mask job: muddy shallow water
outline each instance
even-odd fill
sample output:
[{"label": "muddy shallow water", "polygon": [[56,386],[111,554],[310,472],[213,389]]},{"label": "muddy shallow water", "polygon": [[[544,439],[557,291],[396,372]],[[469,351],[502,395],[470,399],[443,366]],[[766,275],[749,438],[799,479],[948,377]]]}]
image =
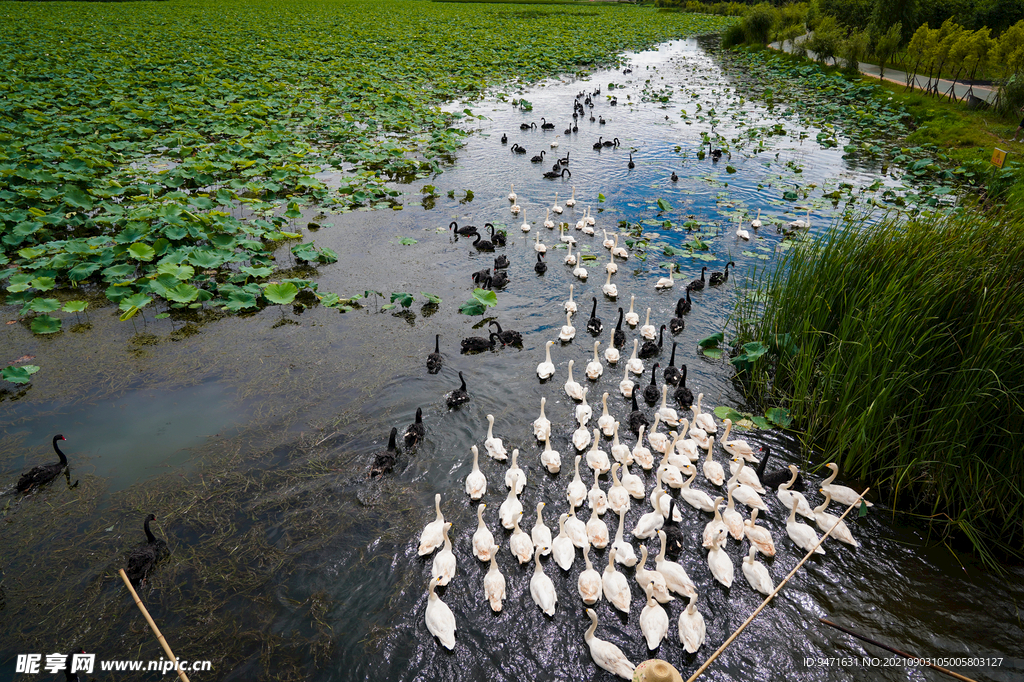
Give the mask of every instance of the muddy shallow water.
[{"label": "muddy shallow water", "polygon": [[[741,75],[710,51],[712,43],[694,39],[630,57],[631,74],[605,70],[583,80],[552,81],[522,94],[534,107],[526,113],[501,100],[473,104],[475,133],[447,173],[403,188],[413,200],[427,182],[439,193],[435,207],[328,216],[310,237],[341,255],[317,275],[321,293],[411,292],[411,316],[374,312],[385,300],[342,315],[333,310],[277,308],[192,326],[152,319],[121,323],[111,308],[90,311],[90,331],[35,338],[19,325],[7,326],[6,361],[30,354],[43,369],[22,399],[2,402],[0,466],[11,485],[20,471],[49,458],[48,437],[63,432],[77,489],[60,480],[34,497],[4,497],[0,680],[13,679],[15,654],[86,648],[104,658],[158,658],[159,651],[115,576],[126,552],[141,540],[142,514],[158,512],[157,528],[173,549],[141,593],[180,658],[213,659],[213,672],[191,679],[555,679],[612,678],[594,666],[582,637],[589,623],[575,589],[582,556],[567,575],[545,558],[559,598],[555,618],[543,616],[528,594],[533,565],[517,566],[497,519],[506,465],[480,456],[488,484],[486,521],[502,547],[498,559],[509,586],[504,610],[494,615],[482,598],[483,566],[470,553],[476,508],[463,490],[472,444],[483,445],[489,413],[508,451],[517,446],[529,483],[522,497],[527,532],[542,500],[546,524],[556,530],[571,472],[572,407],[562,388],[570,358],[598,416],[603,391],[617,419],[629,411],[618,390],[622,361],[591,383],[582,376],[594,344],[585,327],[592,297],[597,297],[602,357],[617,310],[636,295],[636,311],[659,326],[667,321],[686,281],[731,259],[737,264],[727,284],[696,293],[685,325],[636,382],[645,387],[654,362],[667,363],[672,341],[706,407],[743,405],[727,362],[697,356],[696,341],[726,328],[741,279],[788,247],[772,221],[789,222],[813,205],[812,235],[840,212],[822,194],[844,182],[864,188],[880,177],[880,170],[815,143],[816,130],[785,109],[740,98]],[[935,545],[901,516],[877,506],[864,518],[850,521],[860,549],[828,542],[706,674],[705,679],[940,679],[931,670],[806,664],[805,658],[886,656],[818,623],[823,616],[920,656],[1004,656],[1004,668],[959,668],[979,681],[1020,679],[1024,572],[999,577]],[[452,221],[508,226],[511,282],[486,315],[524,333],[524,346],[462,357],[457,344],[482,318],[457,314],[472,289],[471,275],[493,259],[444,229]],[[676,624],[683,600],[669,603],[670,632],[657,653],[688,675],[761,603],[739,571],[747,544],[727,546],[738,575],[729,590],[714,581],[697,541],[680,559],[697,588],[708,631],[706,644],[692,656],[679,647]],[[432,517],[435,491],[452,526],[459,573],[441,593],[458,624],[455,651],[449,653],[428,635],[423,620],[431,560],[415,553],[420,530]],[[588,205],[596,213],[596,237],[571,230],[589,256],[587,283],[574,279],[555,246],[558,233],[543,228],[544,209],[576,187],[577,206],[560,217],[573,226]],[[403,431],[421,406],[428,436],[383,485],[366,484],[370,453],[382,448],[392,425]],[[624,568],[634,594],[628,619],[601,601],[598,636],[616,642],[635,664],[650,657],[637,625],[643,603],[631,569]],[[620,219],[641,225],[653,245],[618,264],[618,301],[606,299],[602,229],[618,229]],[[776,583],[798,562],[779,501],[770,493],[759,523],[772,531],[779,552],[765,563]],[[546,340],[557,337],[570,282],[580,306],[573,343],[552,347],[555,377],[541,384],[534,373]],[[544,396],[563,470],[554,477],[543,470],[531,426]],[[737,435],[781,455],[771,468],[804,461],[796,442],[777,431],[750,431]],[[579,133],[564,136],[574,94],[602,86],[593,111],[607,122],[578,121]],[[765,225],[749,243],[735,237],[734,216],[760,210]],[[744,131],[783,120],[790,134],[766,138],[764,152],[742,139]],[[711,260],[663,255],[700,233]],[[697,159],[702,132],[720,135],[729,157]],[[678,262],[683,277],[671,291],[655,291],[663,261]],[[453,411],[444,405],[462,370],[472,401]],[[435,334],[441,334],[445,366],[434,376],[424,368]],[[540,172],[569,152],[571,179],[546,181]],[[683,531],[696,538],[710,516],[684,507]],[[534,274],[536,233],[549,245],[547,274]],[[513,219],[505,196],[514,182],[524,213]],[[553,133],[518,127],[542,116],[556,124]],[[635,500],[626,520],[627,535],[647,505]],[[592,150],[599,136],[619,138],[621,147]],[[607,550],[593,550],[590,556],[599,572],[607,563]],[[420,292],[439,295],[443,303],[433,312]],[[810,457],[810,479],[817,483],[823,463]],[[799,201],[782,201],[782,191],[799,187]],[[529,149],[524,157],[508,152],[514,141]],[[700,474],[695,486],[715,494]],[[544,148],[544,164],[529,162]]]}]

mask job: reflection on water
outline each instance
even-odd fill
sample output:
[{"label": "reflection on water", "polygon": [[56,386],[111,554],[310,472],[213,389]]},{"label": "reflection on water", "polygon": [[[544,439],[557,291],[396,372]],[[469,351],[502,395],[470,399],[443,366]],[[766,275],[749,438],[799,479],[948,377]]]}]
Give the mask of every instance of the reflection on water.
[{"label": "reflection on water", "polygon": [[[637,311],[657,325],[666,323],[686,281],[731,259],[738,264],[728,284],[696,293],[676,353],[706,408],[742,404],[727,363],[697,356],[697,340],[727,327],[739,280],[786,248],[771,220],[790,221],[811,205],[816,234],[836,212],[822,194],[844,182],[859,188],[874,182],[876,168],[848,163],[837,149],[821,149],[814,141],[817,131],[779,105],[772,110],[735,92],[742,75],[725,68],[696,40],[631,57],[633,73],[601,72],[586,80],[549,83],[524,93],[532,113],[495,100],[474,106],[484,116],[453,168],[436,178],[437,207],[331,217],[314,239],[340,253],[339,263],[321,269],[320,290],[351,295],[375,288],[386,296],[355,312],[273,310],[211,325],[183,346],[158,346],[143,367],[161,377],[183,363],[219,367],[218,376],[191,388],[138,389],[59,410],[26,402],[4,424],[26,452],[42,455],[47,436],[61,428],[94,478],[78,494],[110,494],[126,516],[110,535],[96,532],[110,523],[104,512],[84,510],[75,527],[34,537],[33,553],[66,544],[76,551],[36,566],[32,552],[19,554],[6,576],[42,575],[49,584],[7,591],[8,608],[24,624],[41,611],[104,612],[96,627],[69,617],[44,633],[5,621],[0,680],[13,679],[11,658],[31,644],[47,651],[77,644],[106,652],[159,654],[111,577],[125,548],[140,540],[129,513],[145,503],[168,505],[160,527],[176,550],[144,596],[183,659],[222,656],[211,679],[291,678],[320,680],[589,679],[596,673],[582,636],[589,624],[575,590],[583,559],[567,574],[545,559],[560,598],[554,619],[543,616],[528,594],[532,565],[516,566],[497,520],[506,465],[481,457],[489,488],[485,518],[502,547],[498,561],[509,583],[505,609],[494,615],[483,598],[484,567],[471,554],[476,508],[462,490],[473,444],[483,443],[487,413],[526,473],[524,530],[533,525],[537,501],[546,501],[545,520],[556,533],[572,462],[572,406],[562,390],[570,358],[579,382],[594,348],[585,326],[593,297],[606,329],[635,294]],[[1004,656],[1019,653],[1024,577],[1018,568],[1007,580],[956,562],[945,549],[922,547],[925,537],[877,506],[866,518],[849,520],[861,549],[828,543],[825,556],[814,558],[705,675],[707,679],[851,680],[851,669],[805,665],[805,657],[881,655],[816,622],[822,615],[922,656]],[[746,544],[728,543],[737,578],[729,590],[714,582],[697,539],[709,517],[684,505],[682,564],[697,586],[708,640],[695,656],[679,648],[676,625],[683,601],[669,603],[670,631],[658,654],[690,674],[760,603],[739,570]],[[457,340],[485,332],[456,310],[472,289],[470,274],[491,264],[494,254],[479,252],[444,229],[451,220],[508,225],[511,281],[488,314],[524,335],[524,346],[462,357]],[[452,526],[458,576],[439,592],[455,613],[458,629],[454,653],[430,639],[423,621],[431,558],[416,556],[418,532],[432,517],[435,491]],[[388,430],[411,423],[417,407],[423,407],[427,438],[382,489],[365,494],[368,453],[384,447]],[[560,217],[573,226],[588,206],[598,221],[594,238],[573,230],[592,276],[585,283],[574,279],[555,246],[558,234],[542,227],[546,208],[573,193],[579,203]],[[625,569],[634,596],[628,617],[599,602],[599,636],[618,644],[635,663],[650,657],[637,627],[642,601],[631,569]],[[603,230],[619,230],[619,220],[642,225],[651,245],[619,264],[617,302],[604,297]],[[779,555],[764,561],[776,583],[800,560],[785,533],[785,510],[770,491],[758,522],[773,533]],[[551,350],[557,374],[544,384],[533,374],[547,340],[557,336],[570,283],[580,304],[575,341]],[[553,477],[542,468],[531,426],[544,396],[563,472]],[[13,508],[2,542],[28,537],[31,514],[67,494],[56,487]],[[606,390],[611,414],[623,421],[630,408],[618,391],[622,362],[588,385],[597,417]],[[749,432],[739,436],[781,454],[774,466],[804,461],[796,442],[776,432]],[[564,136],[574,94],[602,87],[593,111],[607,122],[578,120],[579,133]],[[570,156],[571,179],[547,181],[529,157],[543,149]],[[179,478],[186,451],[215,435],[200,452],[220,467],[215,478]],[[413,293],[412,322],[376,310],[393,291]],[[760,207],[765,225],[749,243],[735,237],[734,216],[752,217]],[[931,672],[873,668],[863,679],[933,679]],[[672,291],[654,290],[665,261],[678,262],[683,277]],[[472,401],[449,411],[443,395],[457,386],[462,370]],[[442,334],[443,370],[430,376],[424,366],[436,332]],[[538,232],[549,247],[547,274],[536,276],[533,238]],[[698,159],[703,132],[727,151],[721,160]],[[1014,680],[1010,670],[963,670],[978,680]],[[555,123],[555,132],[520,131],[519,124],[544,117]],[[513,219],[505,196],[514,182],[524,214]],[[697,234],[708,249],[668,257]],[[626,537],[648,504],[635,500],[626,518]],[[440,310],[426,317],[421,291],[442,297]],[[783,121],[786,135],[750,136],[749,132]],[[622,147],[592,150],[599,137],[620,139]],[[653,363],[668,360],[668,345],[637,382],[646,387]],[[94,332],[122,340],[101,317]],[[590,551],[599,572],[607,563],[607,550]],[[29,463],[8,455],[10,478]],[[530,150],[524,157],[508,152],[514,141]],[[157,493],[172,487],[179,507]],[[823,463],[810,458],[811,483]],[[717,493],[700,475],[695,486]],[[459,204],[468,188],[476,198]],[[249,418],[253,427],[231,431]]]}]

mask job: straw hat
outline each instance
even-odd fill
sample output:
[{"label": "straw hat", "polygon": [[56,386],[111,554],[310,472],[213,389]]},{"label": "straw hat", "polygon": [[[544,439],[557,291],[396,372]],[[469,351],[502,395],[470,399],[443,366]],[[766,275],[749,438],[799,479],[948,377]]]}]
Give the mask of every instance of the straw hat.
[{"label": "straw hat", "polygon": [[684,682],[681,674],[670,664],[663,660],[657,659],[650,659],[640,664],[635,668],[632,682]]}]

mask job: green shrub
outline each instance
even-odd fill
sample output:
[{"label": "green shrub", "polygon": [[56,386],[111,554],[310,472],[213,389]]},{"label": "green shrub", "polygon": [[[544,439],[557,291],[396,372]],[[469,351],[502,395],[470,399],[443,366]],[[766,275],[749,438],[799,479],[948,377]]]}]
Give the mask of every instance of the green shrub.
[{"label": "green shrub", "polygon": [[778,13],[769,5],[762,3],[752,7],[743,20],[744,29],[748,42],[763,45],[769,43],[773,26],[778,23]]},{"label": "green shrub", "polygon": [[721,43],[724,48],[729,48],[746,43],[746,33],[741,22],[731,25],[723,34]]}]

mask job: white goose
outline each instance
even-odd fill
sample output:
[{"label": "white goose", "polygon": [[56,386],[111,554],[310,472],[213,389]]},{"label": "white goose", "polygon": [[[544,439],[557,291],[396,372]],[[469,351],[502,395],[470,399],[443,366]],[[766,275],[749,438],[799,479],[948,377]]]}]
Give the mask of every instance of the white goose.
[{"label": "white goose", "polygon": [[612,463],[611,472],[612,485],[607,494],[607,504],[615,514],[616,513],[627,511],[631,506],[629,493],[621,484],[617,475],[617,471],[622,465],[618,462]]},{"label": "white goose", "polygon": [[535,570],[530,582],[530,591],[532,599],[545,614],[549,616],[554,616],[557,597],[553,583],[549,577],[544,573],[540,560],[541,552],[535,553]]},{"label": "white goose", "polygon": [[565,201],[565,206],[570,208],[574,207],[577,203],[575,199],[575,188],[573,185],[572,191],[572,195],[570,199]]},{"label": "white goose", "polygon": [[444,528],[444,544],[442,550],[435,555],[433,559],[431,571],[433,580],[437,580],[438,584],[443,586],[449,584],[456,571],[456,559],[452,550],[452,546],[448,533],[452,524],[447,522]]},{"label": "white goose", "polygon": [[[577,266],[577,256],[572,253],[572,247],[575,241],[571,242],[567,242],[567,254],[564,259],[564,263],[569,266]],[[576,313],[575,304],[571,300],[566,303],[567,307],[571,302],[574,309],[570,312]]]},{"label": "white goose", "polygon": [[744,534],[744,525],[742,516],[735,509],[734,493],[737,487],[736,483],[730,483],[727,489],[727,507],[721,514],[724,522],[729,534],[737,541],[742,541]]},{"label": "white goose", "polygon": [[589,490],[587,495],[588,507],[596,514],[600,516],[606,512],[609,506],[609,502],[607,494],[600,487],[599,477],[595,476],[593,485]]},{"label": "white goose", "polygon": [[576,516],[574,507],[570,504],[570,509],[565,524],[566,532],[575,547],[584,548],[589,544],[586,527],[585,523]]},{"label": "white goose", "polygon": [[531,539],[538,552],[543,550],[539,548],[547,548],[543,552],[545,555],[550,554],[550,548],[553,542],[551,531],[544,523],[542,516],[542,510],[545,505],[544,501],[537,504],[537,518],[535,523],[531,530]]},{"label": "white goose", "polygon": [[630,450],[627,445],[620,443],[618,436],[620,423],[616,421],[613,427],[613,444],[611,448],[612,457],[618,462],[624,464],[629,464],[633,462],[633,458]]},{"label": "white goose", "polygon": [[582,385],[575,381],[573,377],[574,360],[570,360],[567,369],[567,379],[564,385],[564,389],[567,396],[573,400],[578,402],[582,400],[584,395]]},{"label": "white goose", "polygon": [[[570,246],[577,243],[576,239],[572,235],[567,232],[568,224],[563,222],[559,226],[559,240],[564,243]],[[574,258],[571,264],[575,264],[575,256]]]},{"label": "white goose", "polygon": [[679,640],[687,653],[695,653],[704,642],[706,634],[706,625],[703,617],[696,607],[697,595],[690,597],[688,605],[680,615],[678,621]]},{"label": "white goose", "polygon": [[[634,338],[634,343],[633,352],[626,364],[626,369],[636,375],[642,375],[644,371],[644,364],[642,360],[637,357],[639,340]],[[632,396],[632,392],[631,390],[630,396]]]},{"label": "white goose", "polygon": [[694,413],[694,423],[698,428],[702,429],[709,435],[717,433],[717,427],[712,416],[707,413],[703,413],[701,409],[701,404],[704,393],[699,393],[696,407],[690,406]]},{"label": "white goose", "polygon": [[663,454],[666,451],[671,441],[667,435],[658,431],[657,429],[660,422],[660,415],[656,413],[654,422],[647,436],[649,444],[653,450]]},{"label": "white goose", "polygon": [[711,450],[713,446],[714,438],[708,436],[707,432],[696,426],[695,422],[690,425],[688,434],[693,442],[699,447],[707,451]]},{"label": "white goose", "polygon": [[595,381],[603,374],[603,366],[600,361],[598,350],[600,344],[600,340],[594,340],[594,352],[593,359],[586,365],[585,373],[588,379]]},{"label": "white goose", "polygon": [[668,277],[662,277],[658,279],[655,285],[655,289],[666,289],[674,287],[674,277],[673,279],[674,264],[670,263],[665,267],[668,271]]},{"label": "white goose", "polygon": [[[688,422],[684,419],[680,422],[683,428],[679,429],[678,436],[673,439],[672,444],[665,454],[665,461],[669,464],[679,469],[681,473],[684,477],[696,472],[696,468],[691,461],[688,455],[688,450],[680,447]],[[686,439],[696,447],[696,444],[692,440]],[[671,487],[680,488],[682,482],[680,480],[680,485]]]},{"label": "white goose", "polygon": [[531,231],[531,227],[528,221],[525,220],[525,212],[523,212],[523,221],[520,226],[520,228],[523,233],[527,233]]},{"label": "white goose", "polygon": [[607,546],[610,540],[607,524],[600,518],[596,512],[592,512],[586,524],[587,537],[590,545],[598,549],[602,549]]},{"label": "white goose", "polygon": [[507,197],[509,201],[515,203],[517,200],[517,195],[514,190],[514,184],[511,185],[511,190]]},{"label": "white goose", "polygon": [[628,312],[625,314],[624,319],[629,326],[635,328],[639,321],[639,315],[634,311],[634,307],[635,297],[631,295],[630,307]]},{"label": "white goose", "polygon": [[430,582],[427,606],[425,612],[425,623],[428,630],[433,636],[437,637],[441,644],[450,650],[454,649],[456,625],[454,615],[449,606],[437,596],[434,590],[439,582],[435,579]]},{"label": "white goose", "polygon": [[602,290],[605,296],[612,299],[616,299],[618,294],[617,286],[611,282],[611,277],[613,273],[610,270],[607,274],[607,282],[602,286]]},{"label": "white goose", "polygon": [[590,627],[585,633],[585,640],[590,650],[591,655],[596,665],[605,670],[626,680],[632,680],[635,667],[615,644],[598,638],[594,634],[598,624],[597,614],[589,607],[586,611],[592,623]]},{"label": "white goose", "polygon": [[627,399],[631,398],[635,387],[634,382],[629,377],[630,368],[627,362],[624,367],[624,377],[619,383],[620,393]]},{"label": "white goose", "polygon": [[602,242],[602,246],[607,249],[610,250],[614,247],[614,239],[608,236],[607,230],[602,230],[604,237]]},{"label": "white goose", "polygon": [[753,220],[752,220],[750,224],[751,228],[755,229],[760,229],[762,226],[762,222],[760,221],[760,217],[761,209],[759,208],[757,213],[757,217]]},{"label": "white goose", "polygon": [[616,555],[617,562],[628,567],[632,567],[636,565],[637,559],[632,545],[624,541],[623,537],[624,527],[624,520],[625,510],[618,511],[618,524],[617,529],[612,547]]},{"label": "white goose", "polygon": [[564,526],[569,514],[563,514],[559,517],[559,534],[555,538],[550,549],[550,552],[556,564],[564,571],[570,570],[574,561],[575,553],[575,547],[572,541],[567,534]]},{"label": "white goose", "polygon": [[570,283],[570,289],[569,296],[568,300],[564,304],[564,308],[567,313],[574,314],[577,312],[578,308],[576,303],[573,298],[573,293],[574,285]]},{"label": "white goose", "polygon": [[825,495],[825,500],[820,506],[813,509],[815,520],[819,529],[823,532],[832,531],[830,536],[840,541],[855,547],[860,547],[859,542],[854,537],[845,522],[838,517],[825,511],[831,501],[831,494],[823,489],[819,490]]},{"label": "white goose", "polygon": [[558,201],[558,194],[556,191],[554,202],[551,208],[553,212],[559,215],[563,213],[563,209]]},{"label": "white goose", "polygon": [[745,461],[742,457],[734,456],[730,463],[730,469],[733,476],[741,483],[749,487],[760,494],[766,493],[758,478],[756,473],[752,468],[745,465]]},{"label": "white goose", "polygon": [[726,587],[731,587],[734,577],[734,566],[729,556],[722,548],[726,541],[727,537],[727,530],[721,529],[709,550],[707,561],[712,573],[713,577]]},{"label": "white goose", "polygon": [[591,208],[589,205],[586,209],[586,213],[585,220],[588,226],[592,227],[596,225],[596,219],[592,217],[591,212]]},{"label": "white goose", "polygon": [[475,556],[481,561],[485,562],[490,561],[492,556],[491,549],[494,544],[494,540],[492,532],[487,528],[482,516],[487,504],[481,503],[478,507],[478,527],[472,538],[473,550]]},{"label": "white goose", "polygon": [[[825,466],[833,472],[828,478],[823,481],[820,487],[826,492],[830,493],[833,500],[840,504],[847,506],[854,504],[861,494],[846,486],[835,484],[833,482],[838,475],[838,465],[834,463],[829,463]],[[873,503],[864,500],[864,504],[868,507],[874,506]]]},{"label": "white goose", "polygon": [[501,504],[499,508],[499,518],[502,526],[509,530],[513,529],[515,521],[523,511],[523,506],[517,496],[514,488],[510,489],[506,498]]},{"label": "white goose", "polygon": [[540,415],[533,423],[533,428],[536,439],[542,441],[550,435],[551,424],[550,420],[546,417],[545,412],[546,398],[542,396],[541,403]]},{"label": "white goose", "polygon": [[690,487],[696,476],[696,468],[679,490],[682,499],[696,509],[706,512],[714,512],[713,500],[704,492]]},{"label": "white goose", "polygon": [[583,266],[582,268],[582,263],[577,264],[572,273],[576,277],[582,281],[586,281],[588,277],[588,272]]},{"label": "white goose", "polygon": [[[699,458],[699,447],[696,441],[691,438],[681,438],[676,445],[676,450],[678,455],[692,463],[696,463]],[[687,434],[689,430],[689,421],[683,417],[680,421],[679,433],[683,434]]]},{"label": "white goose", "polygon": [[[643,439],[645,426],[641,425],[638,435],[638,440],[631,452],[634,461],[638,464],[646,471],[653,469],[654,463],[653,455],[649,449],[643,445]],[[625,475],[623,478],[625,486]]]},{"label": "white goose", "polygon": [[759,510],[755,508],[751,512],[751,516],[748,520],[744,522],[744,533],[748,540],[763,554],[767,556],[775,556],[776,552],[772,536],[766,528],[756,525],[756,519]]},{"label": "white goose", "polygon": [[808,519],[814,520],[814,514],[803,495],[789,489],[795,483],[798,473],[798,468],[794,465],[787,466],[791,472],[791,479],[787,482],[779,485],[777,491],[777,496],[786,508],[791,509],[796,509],[796,512]]},{"label": "white goose", "polygon": [[658,534],[661,544],[660,552],[656,560],[656,570],[665,577],[666,585],[669,590],[681,596],[696,596],[695,586],[683,567],[678,563],[666,559],[667,538],[664,531],[659,530]]},{"label": "white goose", "polygon": [[644,338],[651,341],[655,340],[657,333],[655,326],[650,324],[649,319],[650,321],[651,308],[648,306],[646,314],[645,323],[640,328],[640,335]]},{"label": "white goose", "polygon": [[575,225],[575,229],[582,231],[587,225],[586,220],[586,212],[580,217],[580,218]]},{"label": "white goose", "polygon": [[490,551],[490,567],[484,578],[484,590],[485,596],[494,612],[500,612],[502,608],[502,603],[506,596],[506,580],[497,565],[497,553],[499,548],[493,545]]},{"label": "white goose", "polygon": [[521,211],[521,207],[517,203],[513,203],[510,209],[512,215],[515,216],[519,215]]},{"label": "white goose", "polygon": [[507,460],[507,453],[505,448],[501,439],[493,436],[493,428],[494,420],[493,415],[487,413],[488,427],[487,438],[484,442],[484,446],[489,456],[496,460],[501,461]]},{"label": "white goose", "polygon": [[[811,527],[796,520],[797,509],[798,505],[794,503],[787,521],[787,533],[793,542],[800,548],[806,552],[808,552],[818,543],[819,539],[816,533]],[[816,554],[825,554],[824,549],[819,546],[815,551]],[[793,495],[803,499],[803,495],[795,491]]]},{"label": "white goose", "polygon": [[560,453],[552,449],[550,445],[550,437],[544,438],[545,448],[542,452],[540,458],[542,464],[550,473],[555,474],[559,473],[561,464]]},{"label": "white goose", "polygon": [[550,349],[554,342],[555,341],[546,341],[545,348],[546,360],[538,364],[536,372],[540,379],[545,380],[553,376],[555,369],[550,356]]},{"label": "white goose", "polygon": [[589,387],[584,387],[581,403],[575,406],[575,416],[577,421],[581,427],[586,426],[589,422],[593,415],[593,410],[587,401],[587,397],[589,393]]},{"label": "white goose", "polygon": [[762,564],[756,561],[757,548],[752,545],[749,550],[748,556],[743,559],[742,568],[744,575],[748,582],[754,590],[768,596],[774,589],[774,584],[766,567]]},{"label": "white goose", "polygon": [[600,437],[600,433],[598,429],[594,429],[592,445],[591,449],[587,451],[586,457],[588,466],[595,471],[595,478],[600,475],[606,473],[610,470],[611,464],[607,453],[599,448]]},{"label": "white goose", "polygon": [[535,243],[534,248],[536,253],[546,253],[547,247],[544,243],[540,241],[540,233],[538,232],[535,236]]},{"label": "white goose", "polygon": [[616,550],[614,544],[609,552],[609,562],[602,575],[602,583],[603,595],[615,608],[628,615],[631,603],[631,593],[626,576],[615,568]]},{"label": "white goose", "polygon": [[571,313],[567,311],[566,314],[566,324],[562,326],[559,335],[559,339],[563,342],[568,342],[572,340],[576,334],[576,330],[571,321]]},{"label": "white goose", "polygon": [[582,505],[587,495],[587,489],[580,476],[579,464],[582,459],[582,455],[576,455],[574,463],[575,472],[574,477],[567,487],[567,494],[570,504],[574,509]]},{"label": "white goose", "polygon": [[578,579],[578,593],[585,604],[592,605],[601,599],[603,591],[601,574],[594,569],[589,558],[589,547],[583,547],[583,554],[586,568],[581,573]]},{"label": "white goose", "polygon": [[423,556],[431,553],[444,542],[444,528],[445,520],[439,506],[441,498],[441,494],[435,494],[435,504],[436,516],[435,520],[427,524],[421,533],[418,551],[418,555]]},{"label": "white goose", "polygon": [[627,249],[623,247],[618,246],[619,235],[617,232],[615,235],[615,244],[612,249],[612,256],[624,259],[628,259],[629,254]]},{"label": "white goose", "polygon": [[465,490],[472,500],[480,500],[486,492],[487,486],[487,482],[484,474],[480,471],[478,461],[478,449],[475,445],[470,447],[473,457],[473,464],[472,471],[467,476],[465,480]]},{"label": "white goose", "polygon": [[670,432],[673,437],[672,443],[663,455],[661,462],[658,468],[662,480],[669,488],[678,489],[682,487],[684,479],[681,470],[669,461],[668,453],[674,453],[674,443],[680,436],[675,432]]},{"label": "white goose", "polygon": [[662,383],[662,401],[661,406],[656,414],[667,424],[672,427],[677,427],[680,423],[677,411],[667,405],[667,398],[668,384]]},{"label": "white goose", "polygon": [[546,217],[544,223],[543,223],[545,228],[552,229],[555,227],[555,223],[550,218],[550,209],[547,209],[546,213]]},{"label": "white goose", "polygon": [[667,612],[656,600],[653,595],[653,586],[649,582],[645,590],[647,598],[646,603],[640,615],[640,627],[650,651],[656,650],[667,633],[669,624],[669,618]]},{"label": "white goose", "polygon": [[643,500],[645,497],[645,488],[643,480],[640,476],[631,473],[628,465],[624,465],[622,470],[621,483],[633,499]]},{"label": "white goose", "polygon": [[597,426],[605,436],[612,436],[614,432],[614,427],[615,421],[608,411],[607,401],[609,393],[605,392],[602,397],[602,414],[597,421]]},{"label": "white goose", "polygon": [[609,324],[609,333],[610,337],[608,345],[604,353],[605,358],[609,365],[613,365],[617,364],[620,358],[620,351],[614,346],[615,327]]},{"label": "white goose", "polygon": [[710,483],[716,486],[723,486],[725,479],[724,469],[721,464],[713,460],[713,448],[708,448],[706,458],[702,465],[702,469],[705,476]]},{"label": "white goose", "polygon": [[758,462],[753,449],[747,441],[738,439],[728,440],[733,423],[731,419],[727,418],[724,421],[726,428],[721,441],[723,447],[732,457],[740,457],[750,462]]},{"label": "white goose", "polygon": [[723,497],[719,496],[713,501],[714,511],[714,518],[705,527],[702,534],[702,546],[706,548],[710,548],[718,536],[719,531],[723,531],[728,532],[721,515],[720,506],[725,501]]},{"label": "white goose", "polygon": [[646,570],[646,563],[648,556],[646,545],[641,545],[640,549],[641,553],[641,559],[636,565],[635,574],[635,578],[640,586],[646,593],[648,583],[653,584],[653,593],[655,598],[661,603],[667,603],[676,599],[669,593],[664,575],[656,570]]}]

